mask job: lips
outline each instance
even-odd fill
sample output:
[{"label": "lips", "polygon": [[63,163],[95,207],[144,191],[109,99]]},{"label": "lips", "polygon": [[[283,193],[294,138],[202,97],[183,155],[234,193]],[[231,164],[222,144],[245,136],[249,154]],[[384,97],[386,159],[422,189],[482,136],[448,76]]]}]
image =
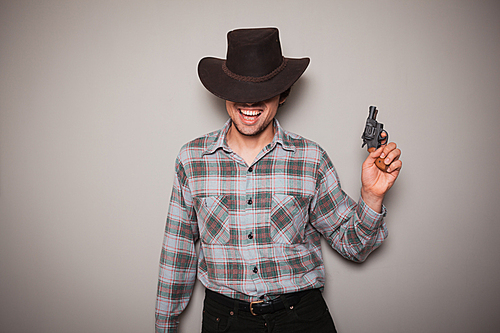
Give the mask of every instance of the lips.
[{"label": "lips", "polygon": [[256,121],[262,113],[263,111],[259,109],[246,109],[238,108],[239,112],[242,119],[245,123],[252,123]]}]

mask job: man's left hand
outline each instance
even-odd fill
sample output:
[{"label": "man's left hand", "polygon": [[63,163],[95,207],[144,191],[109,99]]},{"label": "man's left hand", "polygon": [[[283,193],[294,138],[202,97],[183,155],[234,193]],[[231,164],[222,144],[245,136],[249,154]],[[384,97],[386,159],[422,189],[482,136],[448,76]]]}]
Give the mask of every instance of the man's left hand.
[{"label": "man's left hand", "polygon": [[[361,177],[362,183],[361,195],[366,204],[373,209],[380,213],[382,209],[382,203],[385,193],[392,187],[398,176],[402,167],[402,162],[400,159],[401,151],[397,147],[396,143],[390,142],[389,144],[381,146],[376,150],[368,155],[362,166],[362,173]],[[388,166],[385,172],[381,170],[376,166],[375,162],[379,157],[384,159],[384,163]]]}]

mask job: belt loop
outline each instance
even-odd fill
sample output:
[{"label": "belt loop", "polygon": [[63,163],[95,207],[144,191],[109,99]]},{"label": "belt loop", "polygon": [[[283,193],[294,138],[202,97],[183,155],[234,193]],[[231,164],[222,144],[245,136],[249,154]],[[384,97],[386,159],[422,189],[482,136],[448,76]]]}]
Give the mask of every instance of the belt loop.
[{"label": "belt loop", "polygon": [[286,311],[289,312],[290,312],[291,308],[288,302],[288,301],[287,297],[283,294],[282,294],[280,295],[279,296],[279,297],[282,301],[285,306]]},{"label": "belt loop", "polygon": [[233,314],[235,317],[238,316],[239,312],[239,302],[238,300],[234,300],[233,305],[234,303],[233,308]]}]

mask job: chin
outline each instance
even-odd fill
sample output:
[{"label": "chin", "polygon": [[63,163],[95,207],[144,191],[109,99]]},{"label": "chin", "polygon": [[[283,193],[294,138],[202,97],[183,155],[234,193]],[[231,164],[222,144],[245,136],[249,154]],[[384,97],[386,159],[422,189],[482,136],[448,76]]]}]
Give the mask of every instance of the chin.
[{"label": "chin", "polygon": [[246,130],[243,130],[246,128],[240,128],[240,126],[236,125],[235,126],[236,130],[241,134],[245,136],[256,136],[261,133],[263,132],[264,128],[259,128],[255,129],[251,128]]}]

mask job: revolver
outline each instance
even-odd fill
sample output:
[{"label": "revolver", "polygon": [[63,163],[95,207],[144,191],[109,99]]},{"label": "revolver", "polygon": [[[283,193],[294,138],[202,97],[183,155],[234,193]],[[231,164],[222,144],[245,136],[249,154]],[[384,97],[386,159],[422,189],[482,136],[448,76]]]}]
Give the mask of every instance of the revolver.
[{"label": "revolver", "polygon": [[[379,148],[382,144],[388,143],[389,136],[387,132],[383,129],[383,124],[376,121],[376,119],[378,112],[376,106],[369,106],[369,113],[362,136],[361,137],[363,141],[362,148],[366,145],[368,152],[372,152]],[[378,158],[375,163],[380,170],[385,171],[387,170],[387,165],[384,163],[382,158]],[[383,138],[382,133],[386,133]]]}]

